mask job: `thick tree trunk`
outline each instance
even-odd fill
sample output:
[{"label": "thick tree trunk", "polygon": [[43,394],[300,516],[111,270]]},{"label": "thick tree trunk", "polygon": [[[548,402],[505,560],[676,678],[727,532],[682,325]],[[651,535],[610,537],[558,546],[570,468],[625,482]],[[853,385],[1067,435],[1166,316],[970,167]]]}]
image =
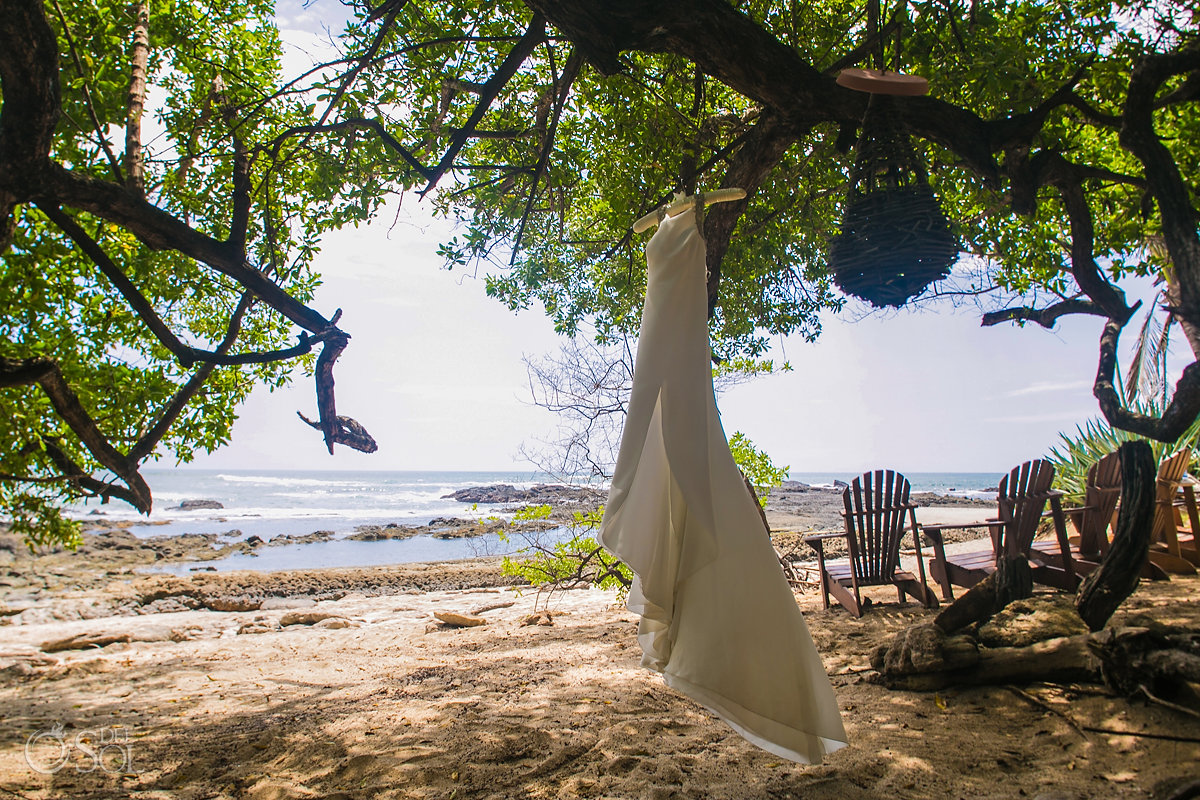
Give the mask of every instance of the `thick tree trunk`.
[{"label": "thick tree trunk", "polygon": [[1033,592],[1033,582],[1032,571],[1027,559],[1022,555],[1013,556],[1001,554],[997,560],[995,573],[996,597],[996,610],[1003,608],[1013,601],[1030,598]]},{"label": "thick tree trunk", "polygon": [[1148,555],[1154,512],[1156,470],[1150,444],[1141,441],[1123,443],[1119,450],[1122,468],[1121,506],[1113,542],[1101,564],[1085,578],[1077,594],[1076,607],[1081,617],[1093,632],[1103,628],[1114,611],[1137,588],[1140,572]]}]

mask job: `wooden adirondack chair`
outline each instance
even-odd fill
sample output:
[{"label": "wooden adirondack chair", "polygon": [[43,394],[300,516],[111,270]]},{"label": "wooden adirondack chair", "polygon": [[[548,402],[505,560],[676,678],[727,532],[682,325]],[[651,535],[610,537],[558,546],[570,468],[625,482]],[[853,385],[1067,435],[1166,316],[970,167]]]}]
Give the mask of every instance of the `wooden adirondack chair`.
[{"label": "wooden adirondack chair", "polygon": [[[869,601],[863,602],[860,591],[864,586],[893,585],[897,587],[899,602],[903,602],[907,593],[930,609],[939,603],[926,582],[915,515],[916,506],[909,503],[910,483],[904,476],[890,470],[876,470],[855,478],[843,492],[845,533],[807,536],[804,540],[816,550],[824,605],[828,609],[830,593],[856,617],[860,617]],[[900,569],[899,552],[908,518],[917,552],[919,579],[911,573]],[[823,543],[826,539],[846,537],[850,558],[826,562]]]},{"label": "wooden adirondack chair", "polygon": [[1181,506],[1187,512],[1190,526],[1186,532],[1182,529],[1177,530],[1177,537],[1181,550],[1181,554],[1195,565],[1200,568],[1200,541],[1195,537],[1200,530],[1200,516],[1195,495],[1195,488],[1200,482],[1193,477],[1189,475],[1184,477],[1181,487],[1184,497],[1182,501],[1176,500],[1175,505],[1178,510]]},{"label": "wooden adirondack chair", "polygon": [[[1079,575],[1085,575],[1097,568],[1110,546],[1109,528],[1115,524],[1116,507],[1120,497],[1122,477],[1119,453],[1113,452],[1103,457],[1089,469],[1083,507],[1063,509],[1079,534],[1069,538],[1074,571]],[[1033,548],[1048,563],[1062,567],[1058,543],[1054,541],[1034,541]],[[1168,577],[1166,572],[1148,559],[1141,572],[1141,577],[1153,580],[1162,580]]]},{"label": "wooden adirondack chair", "polygon": [[[922,530],[932,541],[935,553],[930,575],[940,583],[945,601],[953,601],[952,584],[967,587],[972,586],[994,571],[996,561],[1001,554],[1012,556],[1023,555],[1029,560],[1034,580],[1039,583],[1073,591],[1079,582],[1069,544],[1060,500],[1062,493],[1051,488],[1054,475],[1053,464],[1043,460],[1033,460],[1016,467],[1001,480],[997,499],[998,509],[997,517],[980,523],[923,525]],[[990,550],[975,550],[949,555],[945,552],[943,531],[948,529],[988,527],[992,545]],[[1059,557],[1053,565],[1032,547],[1038,525],[1048,501],[1051,506],[1057,538]]]},{"label": "wooden adirondack chair", "polygon": [[[1184,480],[1191,458],[1191,450],[1182,450],[1167,458],[1160,464],[1156,482],[1156,503],[1151,542],[1150,561],[1170,573],[1192,575],[1197,573],[1196,567],[1187,556],[1194,553],[1194,536],[1180,537],[1175,501]],[[1188,546],[1181,545],[1181,537]]]}]

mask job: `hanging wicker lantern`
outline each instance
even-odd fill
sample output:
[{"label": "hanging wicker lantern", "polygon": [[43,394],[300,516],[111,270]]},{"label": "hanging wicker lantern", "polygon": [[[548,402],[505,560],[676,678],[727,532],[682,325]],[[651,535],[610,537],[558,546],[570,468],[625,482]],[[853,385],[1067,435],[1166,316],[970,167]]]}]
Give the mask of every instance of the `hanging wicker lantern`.
[{"label": "hanging wicker lantern", "polygon": [[835,282],[845,292],[861,298],[878,307],[901,307],[932,283],[946,277],[958,256],[959,245],[928,182],[927,174],[887,95],[872,94],[864,117],[844,215],[840,231],[831,241],[827,261]]}]

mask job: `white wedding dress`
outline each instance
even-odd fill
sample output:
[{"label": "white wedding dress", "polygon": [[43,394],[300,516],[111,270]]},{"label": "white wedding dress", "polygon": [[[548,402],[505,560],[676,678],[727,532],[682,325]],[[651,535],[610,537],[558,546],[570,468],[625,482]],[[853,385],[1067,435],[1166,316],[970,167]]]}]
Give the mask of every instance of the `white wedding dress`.
[{"label": "white wedding dress", "polygon": [[707,318],[705,246],[692,208],[675,217],[664,219],[647,247],[648,278],[631,400],[599,540],[636,573],[627,606],[642,616],[638,638],[643,650],[643,666],[661,673],[667,683],[712,710],[752,743],[782,757],[808,764],[845,745],[846,738],[833,690],[741,474],[732,457],[718,415],[712,386]]}]

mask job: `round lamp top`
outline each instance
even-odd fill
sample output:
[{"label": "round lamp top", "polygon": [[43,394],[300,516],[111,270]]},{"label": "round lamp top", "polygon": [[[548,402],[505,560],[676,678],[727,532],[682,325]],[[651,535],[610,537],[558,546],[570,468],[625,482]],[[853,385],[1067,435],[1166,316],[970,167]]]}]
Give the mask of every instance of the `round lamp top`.
[{"label": "round lamp top", "polygon": [[837,84],[853,90],[875,94],[881,94],[901,96],[916,96],[928,94],[928,81],[923,77],[894,72],[859,68],[848,68],[841,71],[836,80]]}]

